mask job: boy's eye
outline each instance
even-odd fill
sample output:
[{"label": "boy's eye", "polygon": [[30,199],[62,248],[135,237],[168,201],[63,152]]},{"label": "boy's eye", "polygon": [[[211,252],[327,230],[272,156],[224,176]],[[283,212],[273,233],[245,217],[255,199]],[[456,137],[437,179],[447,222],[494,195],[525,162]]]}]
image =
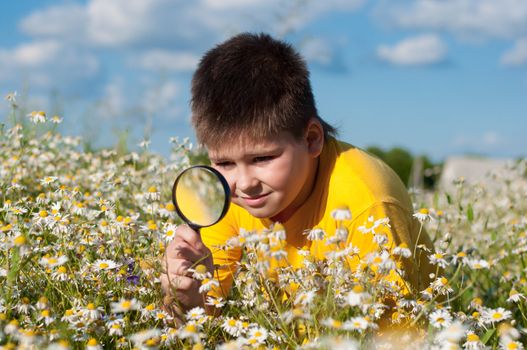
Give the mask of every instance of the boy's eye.
[{"label": "boy's eye", "polygon": [[230,166],[234,163],[226,161],[225,161],[223,162],[217,162],[215,164],[214,162],[215,166],[223,168]]},{"label": "boy's eye", "polygon": [[258,163],[259,162],[264,162],[272,160],[275,157],[271,156],[259,156],[261,157],[256,157],[254,158],[254,162]]}]

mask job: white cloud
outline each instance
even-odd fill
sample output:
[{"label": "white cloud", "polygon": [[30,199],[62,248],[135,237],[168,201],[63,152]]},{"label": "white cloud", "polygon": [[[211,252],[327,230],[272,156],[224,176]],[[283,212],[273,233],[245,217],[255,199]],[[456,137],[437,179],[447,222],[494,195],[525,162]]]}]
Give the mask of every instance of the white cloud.
[{"label": "white cloud", "polygon": [[300,51],[305,59],[309,61],[318,63],[322,65],[328,65],[332,62],[333,58],[333,49],[327,39],[319,38],[310,38],[300,45]]},{"label": "white cloud", "polygon": [[139,57],[130,59],[130,64],[147,70],[156,71],[193,71],[196,67],[199,61],[200,57],[194,53],[188,52],[176,52],[168,50],[154,49],[142,53]]},{"label": "white cloud", "polygon": [[42,10],[35,11],[20,22],[20,27],[23,32],[33,37],[52,38],[63,40],[82,42],[86,40],[87,17],[86,8],[82,5],[69,3],[56,6],[52,6]]},{"label": "white cloud", "polygon": [[3,81],[3,86],[7,83],[17,85],[23,77],[30,86],[45,87],[50,87],[59,84],[65,84],[72,83],[77,80],[91,78],[98,72],[99,66],[99,62],[95,56],[68,46],[53,40],[46,40],[22,44],[12,49],[0,49],[0,77]]},{"label": "white cloud", "polygon": [[501,63],[506,66],[515,66],[522,65],[527,63],[527,38],[523,38],[516,41],[514,47],[510,50],[503,54],[501,58]]},{"label": "white cloud", "polygon": [[34,42],[23,44],[11,50],[0,50],[0,61],[4,65],[8,65],[22,67],[37,67],[49,64],[55,60],[61,47],[57,41],[44,41],[40,42]]},{"label": "white cloud", "polygon": [[290,1],[282,0],[228,0],[224,1],[214,0],[186,1],[178,0],[89,0],[85,5],[71,4],[55,6],[34,12],[22,21],[21,28],[30,36],[53,38],[75,42],[79,45],[111,47],[155,47],[171,45],[177,47],[203,49],[231,34],[247,30],[267,31],[279,35],[301,28],[323,14],[333,11],[353,11],[360,7],[365,0]]},{"label": "white cloud", "polygon": [[159,113],[170,114],[176,113],[177,109],[176,104],[176,98],[182,89],[173,81],[165,81],[157,86],[145,90],[144,98],[142,99],[144,108],[147,114],[151,115]]},{"label": "white cloud", "polygon": [[383,21],[399,27],[410,28],[442,30],[450,32],[460,37],[469,39],[500,38],[515,38],[527,34],[527,1],[523,0],[413,0],[404,2],[384,1],[377,7],[376,12]]},{"label": "white cloud", "polygon": [[418,65],[427,65],[441,62],[445,57],[447,50],[446,46],[438,36],[429,34],[406,39],[392,46],[386,45],[379,46],[377,50],[377,54],[380,59],[395,65],[403,65],[407,66]]}]

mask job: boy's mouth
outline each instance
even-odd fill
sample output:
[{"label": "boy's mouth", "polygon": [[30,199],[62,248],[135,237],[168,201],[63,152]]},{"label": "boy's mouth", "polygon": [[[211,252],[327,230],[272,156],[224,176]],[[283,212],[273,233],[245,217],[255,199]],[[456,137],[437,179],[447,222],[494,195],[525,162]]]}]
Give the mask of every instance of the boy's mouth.
[{"label": "boy's mouth", "polygon": [[265,202],[267,198],[270,193],[267,193],[259,195],[246,197],[248,196],[239,196],[248,206],[252,207],[256,207],[260,206],[265,203]]}]

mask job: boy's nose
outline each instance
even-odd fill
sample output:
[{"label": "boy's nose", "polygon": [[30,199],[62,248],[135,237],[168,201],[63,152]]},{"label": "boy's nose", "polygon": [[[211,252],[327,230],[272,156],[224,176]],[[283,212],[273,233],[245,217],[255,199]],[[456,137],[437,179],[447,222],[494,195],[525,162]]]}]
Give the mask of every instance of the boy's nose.
[{"label": "boy's nose", "polygon": [[244,170],[239,170],[236,183],[236,187],[237,189],[245,194],[249,194],[250,195],[252,191],[253,190],[258,186],[259,182],[257,178],[248,170]]}]

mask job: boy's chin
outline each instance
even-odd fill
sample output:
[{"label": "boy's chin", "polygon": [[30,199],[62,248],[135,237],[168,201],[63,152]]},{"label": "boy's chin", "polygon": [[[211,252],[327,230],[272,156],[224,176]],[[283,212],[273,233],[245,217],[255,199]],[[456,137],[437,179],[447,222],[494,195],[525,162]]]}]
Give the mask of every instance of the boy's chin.
[{"label": "boy's chin", "polygon": [[277,214],[276,211],[271,210],[267,208],[246,208],[248,207],[244,208],[254,217],[260,219],[267,219],[271,218]]}]

